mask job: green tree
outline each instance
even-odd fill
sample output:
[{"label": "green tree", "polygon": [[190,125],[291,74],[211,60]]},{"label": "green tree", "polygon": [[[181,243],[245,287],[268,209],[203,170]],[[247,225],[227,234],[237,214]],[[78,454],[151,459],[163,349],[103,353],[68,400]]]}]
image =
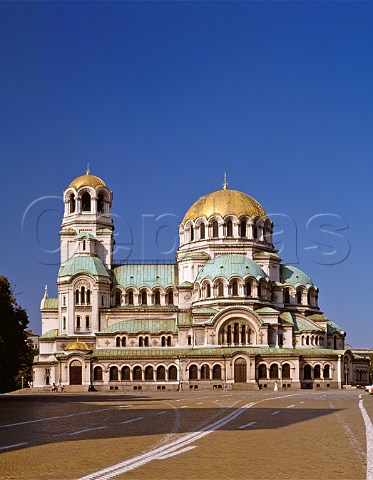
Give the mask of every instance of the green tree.
[{"label": "green tree", "polygon": [[8,280],[5,276],[0,276],[0,392],[3,393],[15,390],[21,386],[22,376],[24,377],[24,383],[31,379],[32,363],[32,359],[35,352],[30,341],[28,340],[26,330],[29,322],[26,311],[20,307],[12,293],[10,284]]}]

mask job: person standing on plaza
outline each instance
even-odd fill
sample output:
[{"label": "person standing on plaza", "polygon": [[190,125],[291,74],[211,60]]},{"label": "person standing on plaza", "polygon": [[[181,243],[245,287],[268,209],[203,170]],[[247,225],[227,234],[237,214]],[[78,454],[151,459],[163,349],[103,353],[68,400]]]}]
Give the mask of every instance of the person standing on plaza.
[{"label": "person standing on plaza", "polygon": [[274,385],[274,392],[278,392],[278,385],[277,380]]}]

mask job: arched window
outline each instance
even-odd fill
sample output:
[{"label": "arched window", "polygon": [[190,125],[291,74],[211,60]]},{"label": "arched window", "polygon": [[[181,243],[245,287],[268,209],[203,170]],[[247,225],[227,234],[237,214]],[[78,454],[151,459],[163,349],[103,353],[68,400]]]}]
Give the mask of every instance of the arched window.
[{"label": "arched window", "polygon": [[155,293],[155,305],[160,305],[161,301],[160,303],[161,297],[160,292],[158,289]]},{"label": "arched window", "polygon": [[84,192],[82,196],[82,211],[85,211],[90,212],[91,210],[91,197],[89,193],[88,192]]},{"label": "arched window", "polygon": [[157,368],[156,375],[157,381],[165,381],[165,368],[164,366],[160,366]]},{"label": "arched window", "polygon": [[168,380],[174,381],[177,380],[177,370],[176,366],[170,366],[168,372]]},{"label": "arched window", "polygon": [[118,381],[118,368],[115,366],[114,366],[110,368],[110,372],[109,375],[110,381]]},{"label": "arched window", "polygon": [[104,196],[103,194],[99,194],[98,196],[97,205],[97,212],[100,213],[104,213]]},{"label": "arched window", "polygon": [[258,297],[261,298],[262,296],[262,286],[259,282],[257,291],[258,293]]},{"label": "arched window", "polygon": [[116,337],[116,347],[120,347],[120,337]]},{"label": "arched window", "polygon": [[212,224],[212,234],[213,238],[218,238],[219,236],[219,226],[217,221],[214,221]]},{"label": "arched window", "polygon": [[97,365],[94,369],[93,374],[93,380],[96,381],[102,381],[103,379],[103,372],[102,367],[98,366]]},{"label": "arched window", "polygon": [[219,297],[224,296],[224,286],[222,282],[219,282],[217,287],[218,293],[218,295]]},{"label": "arched window", "polygon": [[122,347],[126,347],[126,337],[122,337],[121,340],[121,345]]},{"label": "arched window", "polygon": [[128,366],[124,366],[121,371],[121,380],[124,381],[130,381],[130,368]]},{"label": "arched window", "polygon": [[198,370],[197,365],[191,365],[189,368],[189,380],[198,380]]},{"label": "arched window", "polygon": [[206,298],[212,297],[211,296],[211,288],[210,284],[206,284]]},{"label": "arched window", "polygon": [[278,371],[278,365],[276,364],[272,364],[270,367],[270,377],[271,379],[275,379],[279,378]]},{"label": "arched window", "polygon": [[174,296],[173,291],[170,290],[167,295],[167,301],[168,305],[173,305],[174,303]]},{"label": "arched window", "polygon": [[297,301],[298,304],[302,304],[302,291],[300,290],[298,290],[296,295]]},{"label": "arched window", "polygon": [[203,223],[201,223],[200,228],[200,239],[205,239],[205,224]]},{"label": "arched window", "polygon": [[89,306],[91,302],[91,291],[88,289],[86,293],[86,302]]},{"label": "arched window", "polygon": [[190,241],[194,241],[194,228],[192,225],[190,228]]},{"label": "arched window", "polygon": [[164,347],[166,346],[166,338],[167,337],[163,336],[161,338],[161,346]]},{"label": "arched window", "polygon": [[228,325],[227,330],[227,343],[230,344],[232,343],[232,329],[231,325]]},{"label": "arched window", "polygon": [[246,221],[244,220],[240,222],[240,237],[246,237]]},{"label": "arched window", "polygon": [[330,376],[330,367],[329,365],[325,365],[323,371],[323,375],[324,379],[332,378]]},{"label": "arched window", "polygon": [[167,339],[167,347],[171,347],[172,343],[172,341],[171,336],[168,336]]},{"label": "arched window", "polygon": [[304,379],[306,380],[310,380],[311,378],[311,372],[312,370],[310,365],[308,364],[307,363],[304,367]]},{"label": "arched window", "polygon": [[320,379],[321,375],[321,369],[320,365],[315,365],[314,370],[314,378],[316,379]]},{"label": "arched window", "polygon": [[146,291],[142,291],[141,294],[141,303],[142,305],[146,305],[147,303],[147,293]]},{"label": "arched window", "polygon": [[134,303],[134,296],[133,291],[130,291],[128,294],[128,305],[133,305]]},{"label": "arched window", "polygon": [[78,316],[76,318],[76,328],[79,329],[80,329],[81,325],[80,320],[81,322],[81,318],[82,317]]},{"label": "arched window", "polygon": [[91,317],[87,316],[85,318],[86,325],[86,329],[89,329],[90,327],[90,318]]},{"label": "arched window", "polygon": [[83,240],[82,243],[82,250],[85,251],[86,249],[86,240]]},{"label": "arched window", "polygon": [[231,292],[233,296],[237,296],[238,294],[238,285],[237,281],[233,281],[231,285]]},{"label": "arched window", "polygon": [[214,365],[213,367],[212,374],[213,380],[220,380],[221,378],[221,366],[219,365]]},{"label": "arched window", "polygon": [[333,347],[336,351],[337,347],[337,338],[335,335],[333,338]]},{"label": "arched window", "polygon": [[115,304],[116,306],[120,306],[121,304],[121,293],[120,291],[116,291],[115,294]]},{"label": "arched window", "polygon": [[143,339],[143,338],[141,335],[139,338],[139,347],[143,347],[143,342],[144,344]]},{"label": "arched window", "polygon": [[63,320],[63,330],[67,329],[66,328],[66,318],[64,315]]},{"label": "arched window", "polygon": [[290,378],[290,365],[286,363],[282,367],[282,378]]},{"label": "arched window", "polygon": [[261,379],[266,379],[267,377],[267,368],[265,364],[260,364],[258,368],[258,378]]},{"label": "arched window", "polygon": [[284,303],[285,303],[289,304],[290,302],[290,293],[288,289],[284,290]]},{"label": "arched window", "polygon": [[243,345],[247,343],[246,332],[246,327],[247,326],[243,325],[241,327],[241,342]]},{"label": "arched window", "polygon": [[84,304],[85,302],[85,287],[83,286],[81,287],[80,296],[81,304]]},{"label": "arched window", "polygon": [[145,381],[153,381],[154,379],[154,374],[153,367],[151,366],[147,366],[145,369]]},{"label": "arched window", "polygon": [[307,301],[308,305],[311,305],[311,293],[309,290],[307,293]]},{"label": "arched window", "polygon": [[230,221],[229,219],[226,223],[226,236],[228,237],[232,237],[233,235],[233,227],[231,219]]},{"label": "arched window", "polygon": [[192,345],[192,336],[190,335],[188,335],[188,344],[189,346]]},{"label": "arched window", "polygon": [[258,239],[258,229],[256,224],[254,224],[253,229],[253,237],[254,239]]},{"label": "arched window", "polygon": [[79,304],[79,291],[80,290],[76,289],[75,294],[75,303],[78,304]]},{"label": "arched window", "polygon": [[239,342],[239,324],[237,323],[234,324],[233,337],[233,342],[234,344],[238,344]]},{"label": "arched window", "polygon": [[133,369],[133,380],[136,381],[141,381],[142,379],[142,370],[140,366],[135,366]]},{"label": "arched window", "polygon": [[210,370],[209,365],[205,364],[206,365],[202,365],[201,370],[201,380],[205,381],[209,380],[210,374]]},{"label": "arched window", "polygon": [[146,336],[144,340],[144,345],[145,347],[149,347],[149,337]]},{"label": "arched window", "polygon": [[249,297],[252,295],[252,286],[250,281],[247,281],[245,285],[245,294],[248,298]]},{"label": "arched window", "polygon": [[74,213],[75,211],[75,197],[73,193],[71,193],[69,199],[69,213]]}]

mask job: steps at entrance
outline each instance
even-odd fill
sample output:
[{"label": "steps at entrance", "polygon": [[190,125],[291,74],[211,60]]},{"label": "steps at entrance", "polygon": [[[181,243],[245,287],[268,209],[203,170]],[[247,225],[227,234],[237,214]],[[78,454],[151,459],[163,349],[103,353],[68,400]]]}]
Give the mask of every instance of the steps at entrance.
[{"label": "steps at entrance", "polygon": [[255,390],[259,390],[259,388],[257,384],[255,383],[235,383],[231,385],[231,390],[235,390],[239,391],[244,390],[251,390],[251,391]]}]

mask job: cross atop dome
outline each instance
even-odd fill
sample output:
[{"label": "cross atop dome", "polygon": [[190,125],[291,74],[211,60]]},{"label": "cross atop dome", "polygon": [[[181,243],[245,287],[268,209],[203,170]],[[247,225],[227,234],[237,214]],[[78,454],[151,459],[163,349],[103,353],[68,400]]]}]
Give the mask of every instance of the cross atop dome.
[{"label": "cross atop dome", "polygon": [[90,166],[88,162],[87,164],[86,175],[90,175]]},{"label": "cross atop dome", "polygon": [[224,173],[224,181],[222,185],[224,190],[227,190],[228,189],[227,176],[225,171]]}]

